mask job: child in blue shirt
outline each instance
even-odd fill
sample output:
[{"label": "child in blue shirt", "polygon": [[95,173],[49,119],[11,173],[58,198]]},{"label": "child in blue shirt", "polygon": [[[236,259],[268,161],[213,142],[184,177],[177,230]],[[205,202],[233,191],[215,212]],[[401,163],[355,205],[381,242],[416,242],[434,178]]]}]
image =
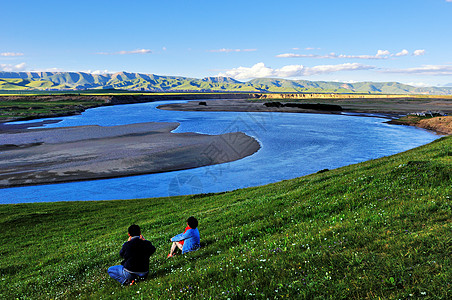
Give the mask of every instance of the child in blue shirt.
[{"label": "child in blue shirt", "polygon": [[167,257],[170,258],[175,254],[176,249],[180,249],[184,255],[187,251],[188,252],[197,250],[200,246],[200,237],[198,229],[198,220],[192,216],[187,219],[187,227],[184,233],[179,234],[170,239],[171,242],[173,242],[170,252]]}]

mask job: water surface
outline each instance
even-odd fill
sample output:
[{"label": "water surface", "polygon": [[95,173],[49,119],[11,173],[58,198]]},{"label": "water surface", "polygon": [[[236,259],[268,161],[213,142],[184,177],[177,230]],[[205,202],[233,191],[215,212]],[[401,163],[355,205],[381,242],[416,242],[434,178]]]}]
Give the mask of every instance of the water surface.
[{"label": "water surface", "polygon": [[246,187],[262,185],[309,174],[326,168],[330,169],[398,153],[430,142],[440,137],[428,131],[412,127],[386,124],[382,118],[335,115],[264,112],[185,112],[158,110],[156,106],[174,101],[162,101],[158,102],[101,107],[88,110],[81,115],[62,118],[62,122],[46,125],[46,127],[59,127],[97,124],[107,126],[146,122],[178,122],[182,124],[173,132],[195,132],[207,134],[220,134],[228,132],[241,131],[256,138],[261,143],[261,149],[253,155],[231,163],[180,171],[101,180],[12,188],[0,189],[0,204],[10,203],[126,199],[152,197],[163,197],[176,195],[227,191]]}]

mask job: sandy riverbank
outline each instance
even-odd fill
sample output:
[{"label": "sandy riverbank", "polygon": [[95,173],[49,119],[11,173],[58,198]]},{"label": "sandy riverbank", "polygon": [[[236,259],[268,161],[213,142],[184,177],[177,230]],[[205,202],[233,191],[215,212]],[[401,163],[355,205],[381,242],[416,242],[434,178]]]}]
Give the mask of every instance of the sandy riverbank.
[{"label": "sandy riverbank", "polygon": [[193,133],[170,133],[180,125],[176,123],[140,123],[136,124],[109,127],[93,126],[85,126],[62,128],[23,130],[17,128],[7,133],[0,133],[0,188],[19,186],[108,178],[154,173],[186,169],[234,161],[255,153],[260,147],[259,143],[253,138],[239,132],[213,136]]}]

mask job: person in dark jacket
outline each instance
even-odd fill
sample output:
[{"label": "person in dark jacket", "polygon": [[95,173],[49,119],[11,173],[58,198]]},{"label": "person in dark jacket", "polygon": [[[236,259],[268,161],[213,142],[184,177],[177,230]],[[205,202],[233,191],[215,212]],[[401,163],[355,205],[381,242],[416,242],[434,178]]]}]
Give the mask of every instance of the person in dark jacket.
[{"label": "person in dark jacket", "polygon": [[128,241],[124,243],[120,251],[120,255],[123,259],[120,265],[113,266],[108,269],[109,276],[124,285],[132,285],[137,278],[143,279],[146,278],[149,272],[149,259],[156,249],[150,241],[146,240],[141,234],[141,228],[137,225],[131,225],[128,229],[128,234],[129,236]]}]

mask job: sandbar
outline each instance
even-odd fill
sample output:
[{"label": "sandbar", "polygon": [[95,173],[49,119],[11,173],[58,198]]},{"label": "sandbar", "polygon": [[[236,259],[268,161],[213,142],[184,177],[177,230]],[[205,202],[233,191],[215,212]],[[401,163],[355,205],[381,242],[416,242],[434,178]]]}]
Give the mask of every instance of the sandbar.
[{"label": "sandbar", "polygon": [[173,171],[223,163],[237,160],[250,155],[259,150],[260,146],[259,142],[253,138],[241,132],[226,133],[219,135],[209,135],[194,133],[171,133],[180,123],[159,123],[151,122],[116,126],[85,126],[23,130],[16,129],[9,132],[0,132],[0,188],[5,188],[17,186],[33,185],[110,178]]}]

